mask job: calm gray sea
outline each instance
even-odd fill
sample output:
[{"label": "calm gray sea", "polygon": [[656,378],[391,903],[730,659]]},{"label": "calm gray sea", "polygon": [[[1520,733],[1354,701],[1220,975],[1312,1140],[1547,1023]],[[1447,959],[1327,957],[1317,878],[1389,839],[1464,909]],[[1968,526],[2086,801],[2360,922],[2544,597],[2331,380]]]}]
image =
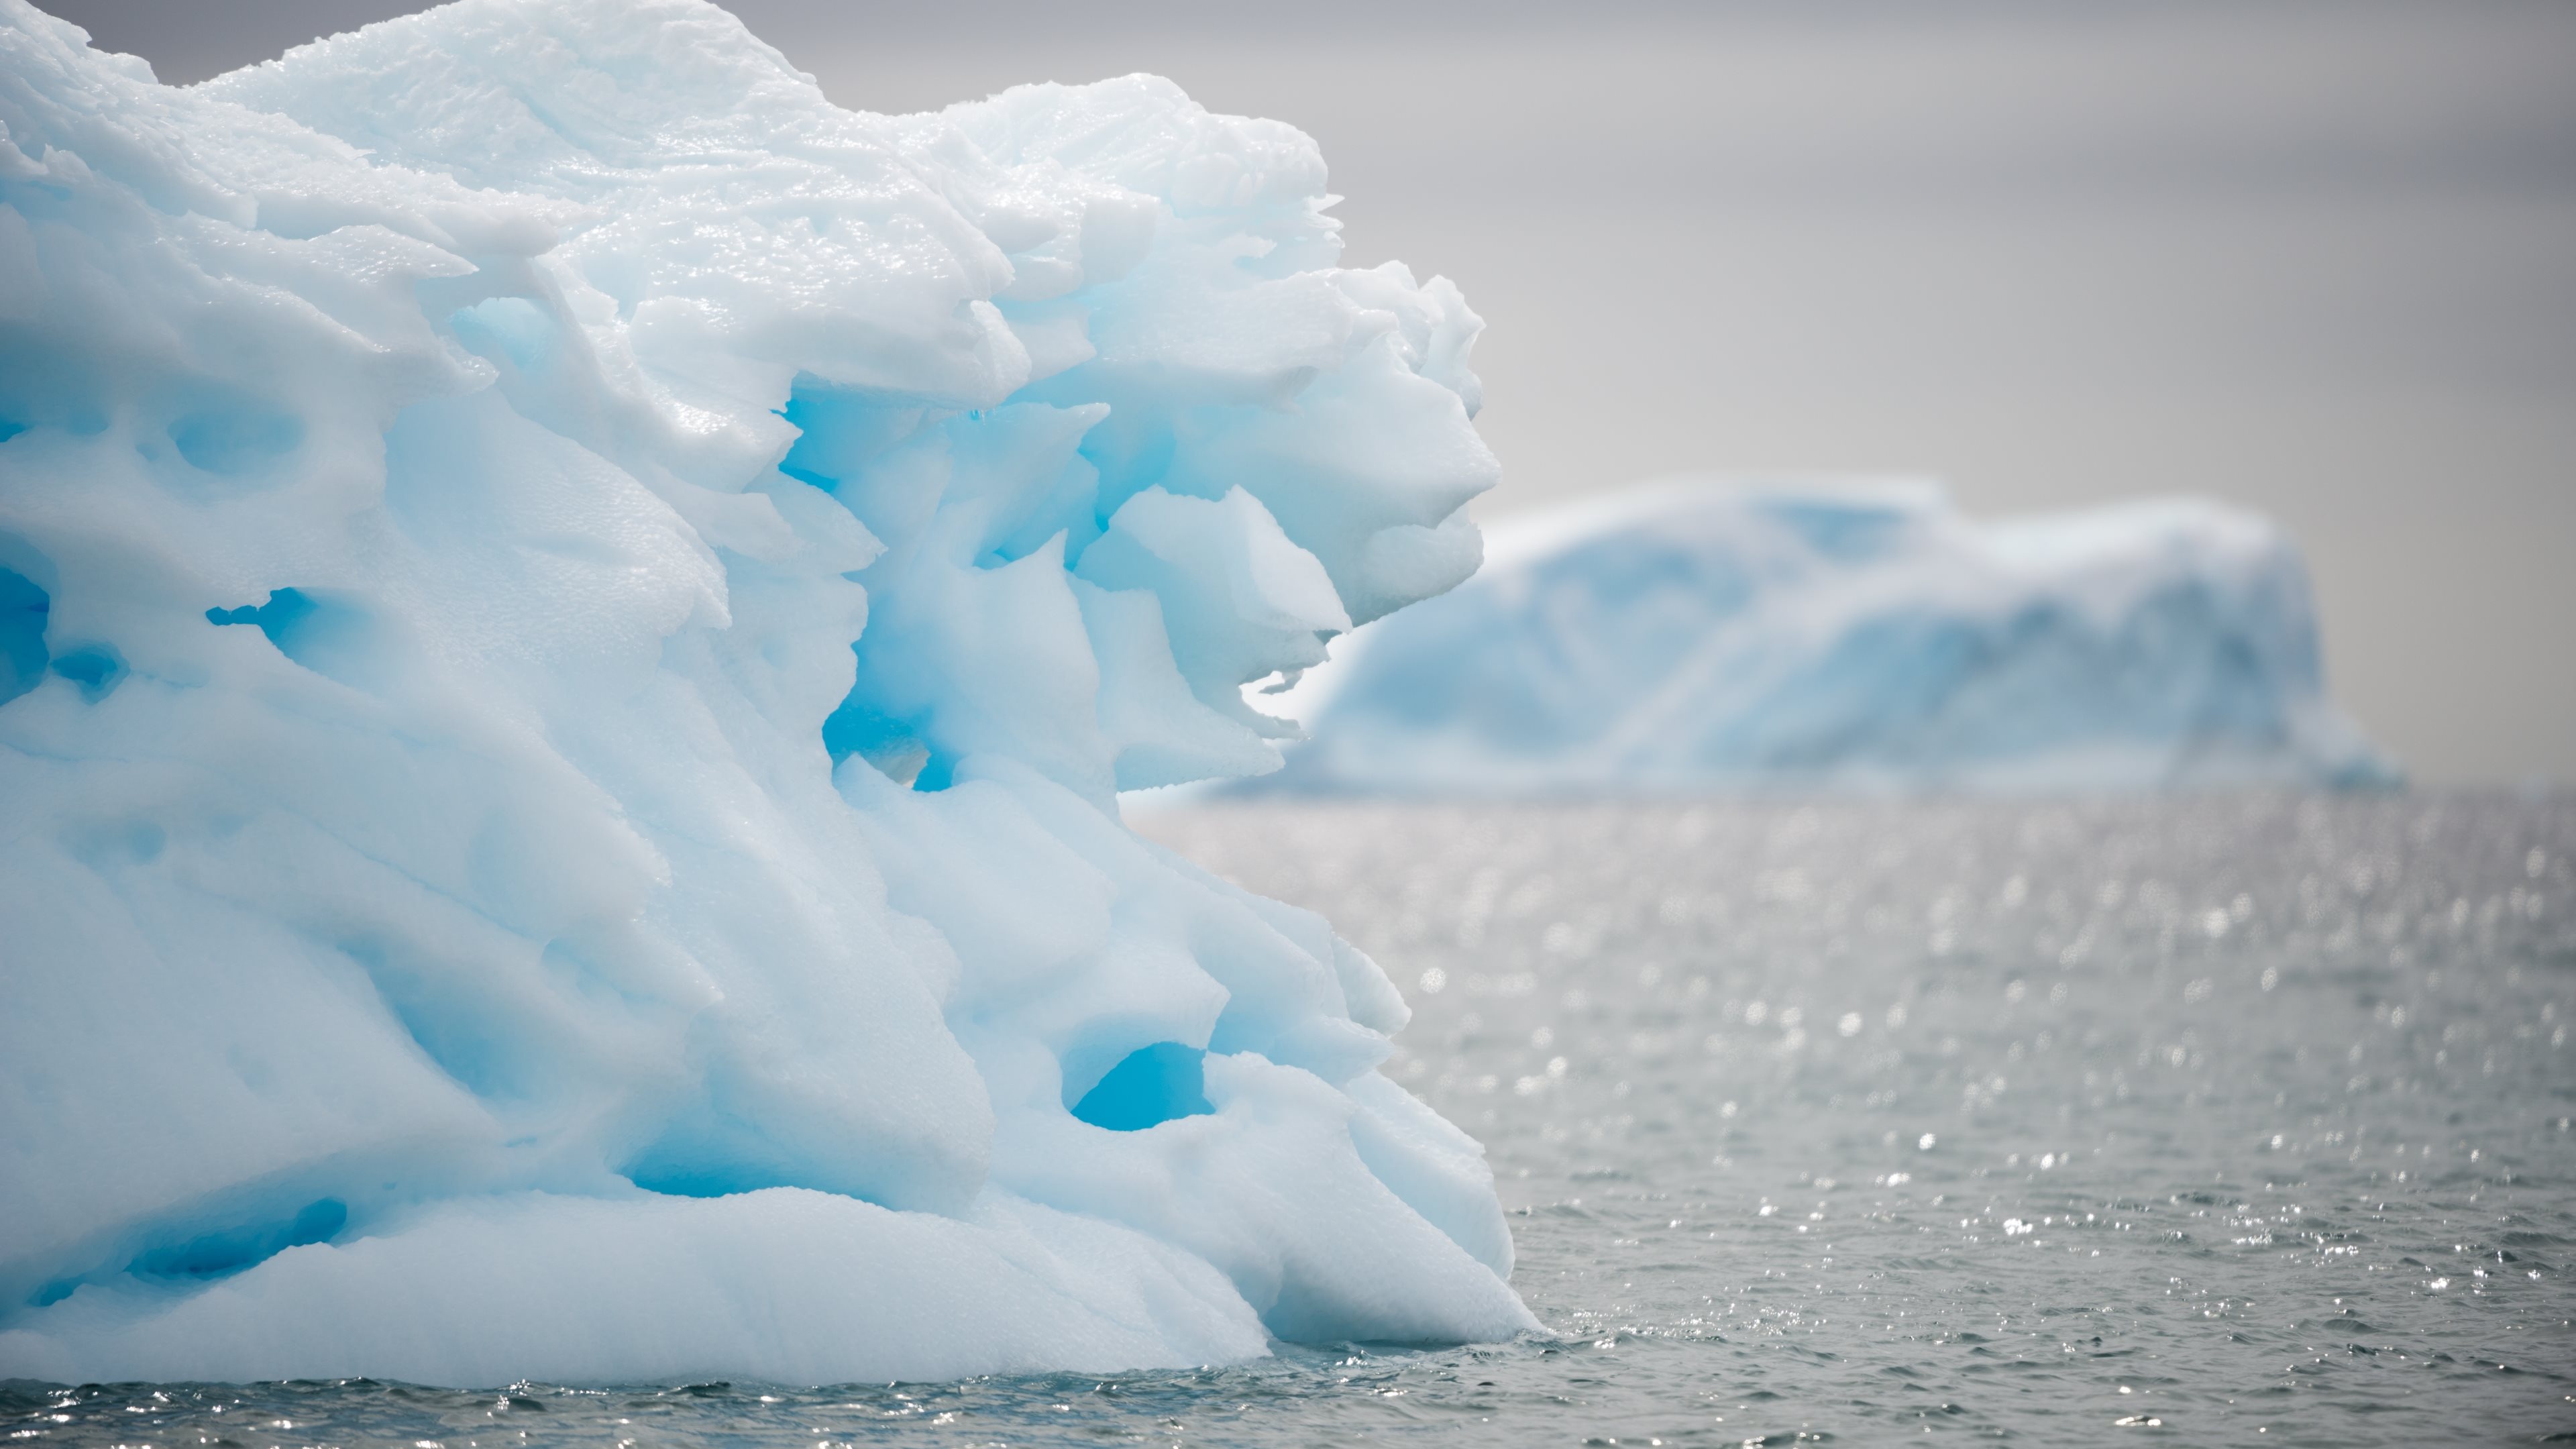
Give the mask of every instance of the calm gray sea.
[{"label": "calm gray sea", "polygon": [[1874,1443],[1962,1437],[2087,1444],[2130,1433],[2195,1444],[2423,1445],[2576,1439],[2576,1051],[2576,797],[2417,793],[2377,797],[2219,796],[2138,802],[1473,806],[1257,803],[1150,817],[1147,830],[1243,885],[1323,911],[1392,972],[1417,1007],[1391,1071],[1487,1143],[1519,1241],[1518,1286],[1555,1337],[1476,1349],[1329,1345],[1230,1370],[816,1389],[733,1383],[602,1391],[529,1384],[469,1393],[365,1383],[0,1389],[18,1442],[199,1444],[1280,1444],[1434,1441],[1481,1445]]}]

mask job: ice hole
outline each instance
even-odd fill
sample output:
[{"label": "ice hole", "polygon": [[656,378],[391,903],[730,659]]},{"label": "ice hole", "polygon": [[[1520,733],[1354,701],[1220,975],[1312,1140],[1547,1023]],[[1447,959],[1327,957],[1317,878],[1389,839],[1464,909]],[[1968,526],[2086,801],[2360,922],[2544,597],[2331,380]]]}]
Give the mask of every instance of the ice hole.
[{"label": "ice hole", "polygon": [[206,618],[216,625],[255,625],[283,655],[299,665],[345,683],[355,683],[368,674],[371,658],[377,651],[374,624],[365,610],[335,599],[291,587],[274,590],[263,605],[207,609]]},{"label": "ice hole", "polygon": [[0,567],[0,706],[33,689],[43,678],[49,660],[44,637],[50,613],[50,596],[29,577]]},{"label": "ice hole", "polygon": [[939,790],[952,783],[952,763],[936,756],[909,723],[886,716],[859,699],[855,691],[823,722],[822,737],[833,764],[855,754],[899,784],[922,790]]},{"label": "ice hole", "polygon": [[798,1187],[875,1200],[847,1190],[851,1187],[767,1135],[761,1125],[711,1105],[704,1105],[667,1125],[659,1136],[615,1170],[643,1191],[677,1197],[713,1199],[779,1187]]},{"label": "ice hole", "polygon": [[624,1174],[640,1190],[668,1196],[707,1199],[726,1197],[775,1187],[799,1185],[770,1172],[745,1171],[733,1164],[678,1164],[648,1158],[629,1165]]},{"label": "ice hole", "polygon": [[553,344],[555,325],[543,309],[524,297],[491,297],[454,313],[450,322],[460,341],[482,356],[505,355],[522,373],[534,370]]},{"label": "ice hole", "polygon": [[93,702],[105,698],[129,672],[126,663],[114,646],[99,644],[77,647],[53,659],[51,667],[54,672],[79,686],[85,699]]},{"label": "ice hole", "polygon": [[305,432],[302,422],[293,415],[253,405],[243,404],[198,410],[178,418],[167,429],[171,442],[189,464],[203,472],[235,477],[255,470],[300,446]]},{"label": "ice hole", "polygon": [[1113,1131],[1136,1131],[1184,1116],[1210,1114],[1215,1110],[1204,1094],[1204,1050],[1169,1041],[1143,1046],[1122,1059],[1070,1109],[1077,1119]]},{"label": "ice hole", "polygon": [[346,1225],[349,1214],[344,1202],[326,1197],[308,1204],[286,1221],[261,1223],[206,1233],[172,1245],[146,1250],[130,1262],[127,1271],[139,1277],[204,1280],[227,1276],[253,1266],[292,1247],[328,1241]]},{"label": "ice hole", "polygon": [[[779,465],[780,471],[838,496],[840,483],[863,476],[869,464],[915,434],[923,424],[924,409],[916,400],[875,394],[865,389],[838,386],[814,375],[800,372],[792,384],[790,399],[778,414],[798,430],[799,436]],[[855,496],[841,499],[873,529],[891,522],[884,517],[870,518],[866,500]]]}]

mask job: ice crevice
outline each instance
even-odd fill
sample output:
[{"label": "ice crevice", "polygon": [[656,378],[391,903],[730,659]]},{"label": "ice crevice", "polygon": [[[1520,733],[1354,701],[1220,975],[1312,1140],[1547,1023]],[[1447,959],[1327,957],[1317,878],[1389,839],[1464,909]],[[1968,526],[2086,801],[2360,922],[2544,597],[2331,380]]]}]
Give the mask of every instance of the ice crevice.
[{"label": "ice crevice", "polygon": [[1475,1144],[1376,1072],[1406,1012],[1383,973],[1314,916],[1240,892],[1126,830],[1120,790],[1275,770],[1295,727],[1248,704],[1243,685],[1313,666],[1337,635],[1461,581],[1481,549],[1459,508],[1496,476],[1473,427],[1475,316],[1446,280],[1344,268],[1314,143],[1285,124],[1212,115],[1155,77],[1041,86],[905,118],[845,112],[723,11],[700,0],[464,0],[180,90],[20,0],[0,0],[0,1190],[0,1375],[71,1381],[361,1375],[450,1385],[736,1375],[811,1382],[1211,1363],[1259,1355],[1274,1338],[1461,1341],[1528,1331],[1489,1174]]}]

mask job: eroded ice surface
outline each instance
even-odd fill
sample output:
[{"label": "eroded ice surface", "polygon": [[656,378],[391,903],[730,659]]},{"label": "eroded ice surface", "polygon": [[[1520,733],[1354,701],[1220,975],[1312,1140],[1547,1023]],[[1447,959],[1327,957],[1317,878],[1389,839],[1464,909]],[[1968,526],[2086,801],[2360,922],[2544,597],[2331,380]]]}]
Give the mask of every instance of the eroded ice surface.
[{"label": "eroded ice surface", "polygon": [[1307,684],[1315,736],[1257,788],[1476,795],[1648,789],[2121,790],[2262,783],[2336,787],[2392,783],[2398,775],[2325,696],[2308,581],[2295,546],[2268,520],[2209,501],[2176,498],[1984,523],[1961,516],[1936,484],[1911,480],[1763,484],[1678,480],[1519,520],[1495,535],[1492,562],[1466,586],[1347,640],[1329,676]]},{"label": "eroded ice surface", "polygon": [[1479,554],[1459,506],[1495,477],[1472,427],[1474,316],[1447,282],[1339,268],[1316,148],[1288,126],[1211,115],[1152,77],[1022,89],[932,116],[847,114],[722,11],[694,0],[465,0],[182,92],[17,0],[0,3],[0,1377],[206,1379],[357,1374],[452,1383],[738,1374],[821,1381],[1240,1360],[1276,1337],[1486,1339],[1529,1327],[1481,1151],[1375,1070],[1407,1009],[1379,970],[1314,916],[1233,889],[1121,826],[1117,789],[1270,769],[1289,727],[1244,705],[1243,681],[1314,662],[1326,636],[1457,583]]}]

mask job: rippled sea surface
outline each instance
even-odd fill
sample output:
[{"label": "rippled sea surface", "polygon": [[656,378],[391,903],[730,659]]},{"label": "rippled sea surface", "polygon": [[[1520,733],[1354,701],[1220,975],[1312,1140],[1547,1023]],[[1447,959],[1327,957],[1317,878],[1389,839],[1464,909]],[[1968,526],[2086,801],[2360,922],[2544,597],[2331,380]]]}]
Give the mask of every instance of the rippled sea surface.
[{"label": "rippled sea surface", "polygon": [[1966,1438],[2089,1443],[2128,1433],[2196,1444],[2446,1444],[2576,1439],[2576,1050],[2576,799],[2424,794],[2340,800],[2271,796],[2118,803],[1500,806],[1247,803],[1150,818],[1147,830],[1243,885],[1323,911],[1394,974],[1417,1009],[1389,1070],[1487,1143],[1520,1246],[1516,1283],[1554,1337],[1486,1348],[1323,1347],[1220,1370],[810,1389],[740,1383],[600,1391],[527,1384],[473,1393],[362,1383],[0,1388],[0,1408],[20,1442],[199,1444],[1312,1444],[1368,1441],[1663,1445]]}]

